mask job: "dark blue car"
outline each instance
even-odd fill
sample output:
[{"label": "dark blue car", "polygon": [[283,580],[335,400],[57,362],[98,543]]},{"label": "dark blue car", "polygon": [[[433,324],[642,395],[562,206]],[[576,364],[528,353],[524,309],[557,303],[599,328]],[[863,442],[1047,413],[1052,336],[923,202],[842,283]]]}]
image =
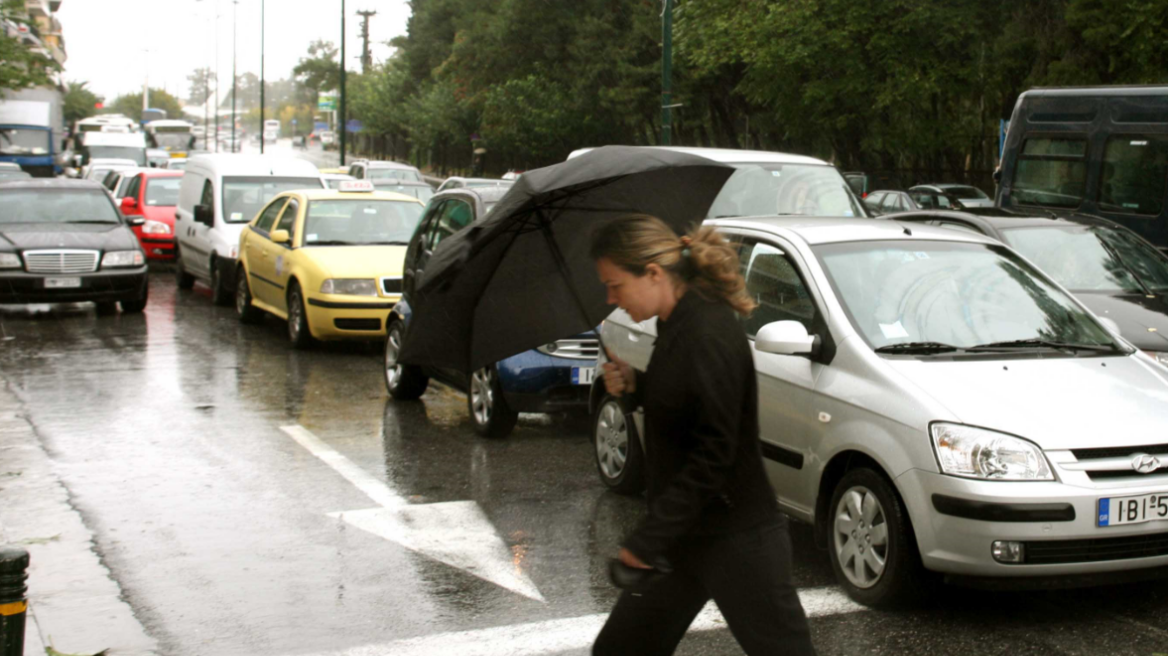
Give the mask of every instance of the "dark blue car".
[{"label": "dark blue car", "polygon": [[412,313],[410,304],[418,277],[441,241],[485,216],[508,189],[487,187],[460,189],[438,193],[432,198],[406,253],[401,284],[402,298],[388,317],[385,350],[385,382],[390,395],[396,400],[412,400],[422,396],[432,378],[466,392],[470,415],[477,431],[487,437],[505,437],[513,430],[519,412],[551,412],[572,411],[587,412],[591,385],[598,352],[598,340],[592,332],[560,340],[506,359],[468,375],[459,371],[399,364],[398,359],[403,337]]}]

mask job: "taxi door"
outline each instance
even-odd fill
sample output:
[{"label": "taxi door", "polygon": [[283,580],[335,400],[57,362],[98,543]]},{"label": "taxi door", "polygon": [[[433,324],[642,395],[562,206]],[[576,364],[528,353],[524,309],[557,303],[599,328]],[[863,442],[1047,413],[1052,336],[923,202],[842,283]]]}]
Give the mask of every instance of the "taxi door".
[{"label": "taxi door", "polygon": [[[278,244],[265,239],[264,245],[267,261],[271,263],[275,294],[271,304],[275,309],[286,315],[288,309],[287,302],[288,284],[291,278],[291,258],[294,253],[293,245],[298,237],[294,229],[300,224],[298,220],[301,204],[297,198],[290,198],[271,231],[285,230],[289,233],[290,241],[284,244]],[[314,290],[303,289],[302,292],[307,302],[307,294]]]},{"label": "taxi door", "polygon": [[270,202],[260,213],[258,218],[241,234],[241,257],[245,258],[245,266],[248,277],[248,283],[253,298],[266,305],[272,305],[275,298],[279,296],[274,277],[273,266],[268,258],[267,247],[270,231],[287,199],[281,196]]}]

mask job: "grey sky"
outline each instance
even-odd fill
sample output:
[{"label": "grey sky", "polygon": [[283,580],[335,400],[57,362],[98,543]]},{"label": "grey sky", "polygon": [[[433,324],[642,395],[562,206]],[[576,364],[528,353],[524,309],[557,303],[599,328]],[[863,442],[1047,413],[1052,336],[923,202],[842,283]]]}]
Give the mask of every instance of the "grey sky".
[{"label": "grey sky", "polygon": [[[220,93],[229,92],[232,57],[232,0],[64,0],[59,11],[68,55],[64,79],[71,81],[88,81],[92,90],[110,100],[122,93],[141,91],[144,76],[148,74],[151,86],[163,88],[184,100],[188,90],[187,75],[196,68],[209,65],[215,58],[214,8],[219,3],[218,37]],[[312,40],[326,39],[339,44],[341,0],[266,0],[266,75],[273,80],[288,77]],[[359,70],[361,48],[359,10],[376,10],[379,14],[371,19],[370,38],[374,61],[384,61],[393,51],[382,43],[405,32],[410,11],[407,0],[345,0],[348,70]],[[260,0],[239,0],[237,7],[237,72],[260,72]]]}]

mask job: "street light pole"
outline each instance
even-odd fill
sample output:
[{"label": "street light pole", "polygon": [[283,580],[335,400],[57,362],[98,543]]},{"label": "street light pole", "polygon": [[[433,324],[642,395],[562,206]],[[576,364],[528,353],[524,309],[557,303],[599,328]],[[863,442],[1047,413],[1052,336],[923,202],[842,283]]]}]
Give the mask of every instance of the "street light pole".
[{"label": "street light pole", "polygon": [[666,146],[671,144],[671,136],[672,126],[671,113],[672,109],[671,94],[672,35],[672,20],[673,0],[664,0],[664,8],[662,16],[662,41],[663,45],[662,64],[661,125],[661,143]]},{"label": "street light pole", "polygon": [[261,0],[261,78],[260,99],[261,105],[260,138],[260,153],[264,154],[264,146],[265,140],[264,136],[265,127],[265,75],[264,54],[265,32],[265,0]]},{"label": "street light pole", "polygon": [[219,102],[219,84],[220,80],[219,67],[219,20],[220,16],[219,11],[219,0],[215,0],[215,70],[216,80],[214,110],[216,121],[214,133],[215,145],[215,152],[219,153],[219,128],[218,113],[220,105]]},{"label": "street light pole", "polygon": [[231,115],[232,119],[231,132],[231,152],[236,152],[238,146],[236,140],[236,89],[237,85],[236,64],[236,22],[238,0],[233,0],[233,36],[232,91],[232,110]]},{"label": "street light pole", "polygon": [[339,145],[340,157],[339,164],[343,167],[345,163],[347,116],[346,111],[346,64],[345,43],[346,39],[345,20],[345,0],[341,0],[341,33],[340,56],[340,120],[338,121],[340,130]]}]

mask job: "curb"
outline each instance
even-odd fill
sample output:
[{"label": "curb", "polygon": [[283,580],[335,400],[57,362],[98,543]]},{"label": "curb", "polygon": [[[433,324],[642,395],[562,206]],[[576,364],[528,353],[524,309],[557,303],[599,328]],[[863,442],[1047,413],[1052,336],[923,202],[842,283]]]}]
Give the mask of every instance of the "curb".
[{"label": "curb", "polygon": [[0,381],[0,492],[5,500],[0,506],[0,541],[18,543],[30,551],[28,624],[25,641],[25,656],[44,656],[46,645],[66,654],[104,654],[110,656],[149,656],[157,653],[157,647],[122,596],[122,590],[96,552],[93,535],[69,500],[69,493],[55,473],[53,462],[45,451],[20,402],[6,384]]}]

